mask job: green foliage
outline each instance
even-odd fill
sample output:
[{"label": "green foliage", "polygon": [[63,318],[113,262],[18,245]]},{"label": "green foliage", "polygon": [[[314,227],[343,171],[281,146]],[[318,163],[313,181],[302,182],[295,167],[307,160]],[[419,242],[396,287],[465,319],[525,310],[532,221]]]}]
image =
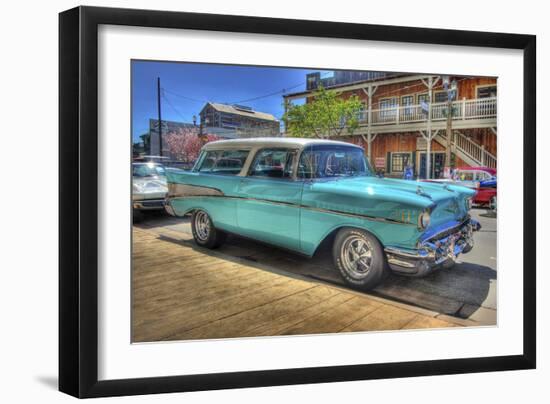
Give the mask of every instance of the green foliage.
[{"label": "green foliage", "polygon": [[345,130],[348,134],[352,134],[359,124],[358,115],[363,107],[358,97],[354,95],[347,99],[340,98],[341,93],[333,91],[328,91],[320,87],[311,100],[302,105],[291,105],[283,118],[287,125],[286,131],[291,137],[324,138],[338,137]]}]

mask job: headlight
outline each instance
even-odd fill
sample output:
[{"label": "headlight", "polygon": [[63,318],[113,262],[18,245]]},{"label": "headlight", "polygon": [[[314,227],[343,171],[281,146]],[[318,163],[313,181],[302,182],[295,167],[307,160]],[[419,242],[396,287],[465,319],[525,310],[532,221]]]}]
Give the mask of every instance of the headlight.
[{"label": "headlight", "polygon": [[428,227],[430,222],[430,214],[427,210],[419,215],[418,224],[418,225],[420,229],[424,229]]}]

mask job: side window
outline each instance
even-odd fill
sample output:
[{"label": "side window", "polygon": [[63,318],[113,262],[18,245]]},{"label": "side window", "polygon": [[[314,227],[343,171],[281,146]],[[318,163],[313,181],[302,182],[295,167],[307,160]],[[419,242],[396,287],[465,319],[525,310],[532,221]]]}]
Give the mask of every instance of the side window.
[{"label": "side window", "polygon": [[276,148],[268,149],[261,150],[257,153],[249,173],[249,176],[253,176],[277,178],[292,178],[292,172],[293,164],[296,154],[296,150]]},{"label": "side window", "polygon": [[460,180],[465,181],[474,181],[474,173],[470,171],[461,171],[459,175]]},{"label": "side window", "polygon": [[203,157],[199,168],[198,171],[205,172],[211,171],[215,164],[219,152],[217,151],[210,151],[205,153]]},{"label": "side window", "polygon": [[479,171],[478,173],[477,171],[477,176],[476,180],[481,181],[487,180],[491,179],[492,176],[488,173],[483,171]]},{"label": "side window", "polygon": [[231,175],[235,175],[239,174],[243,167],[249,152],[241,150],[227,150],[223,151],[220,150],[216,151],[207,151],[202,159],[198,172]]},{"label": "side window", "polygon": [[304,178],[308,179],[315,178],[318,169],[319,163],[319,154],[315,153],[311,151],[302,152],[298,166],[298,178]]}]

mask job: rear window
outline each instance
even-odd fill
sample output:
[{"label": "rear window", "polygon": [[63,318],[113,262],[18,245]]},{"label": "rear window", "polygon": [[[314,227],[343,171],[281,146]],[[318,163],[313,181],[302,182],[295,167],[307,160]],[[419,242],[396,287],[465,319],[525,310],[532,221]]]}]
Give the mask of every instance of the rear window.
[{"label": "rear window", "polygon": [[219,150],[211,151],[204,152],[199,161],[198,167],[197,171],[205,173],[212,173],[230,175],[235,175],[239,174],[243,167],[249,152],[246,150],[227,150],[223,151]]}]

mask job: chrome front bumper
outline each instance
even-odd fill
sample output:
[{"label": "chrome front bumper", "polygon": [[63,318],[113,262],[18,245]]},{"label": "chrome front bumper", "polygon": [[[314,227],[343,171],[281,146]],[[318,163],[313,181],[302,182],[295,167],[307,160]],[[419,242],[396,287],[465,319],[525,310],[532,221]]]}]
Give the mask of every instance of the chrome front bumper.
[{"label": "chrome front bumper", "polygon": [[388,264],[393,271],[404,274],[415,276],[423,276],[428,274],[440,267],[453,264],[459,254],[469,252],[474,246],[473,233],[481,228],[480,223],[472,219],[469,219],[464,222],[452,227],[441,230],[420,242],[418,249],[406,249],[393,247],[389,246],[385,248]]}]

